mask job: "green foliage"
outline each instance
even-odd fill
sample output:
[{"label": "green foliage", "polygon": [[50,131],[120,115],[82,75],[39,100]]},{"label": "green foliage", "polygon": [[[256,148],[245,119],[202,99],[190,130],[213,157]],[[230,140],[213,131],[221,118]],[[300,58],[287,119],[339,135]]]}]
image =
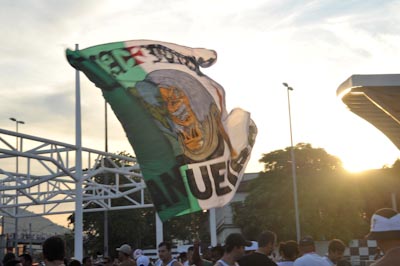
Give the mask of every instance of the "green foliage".
[{"label": "green foliage", "polygon": [[356,174],[352,174],[352,178],[357,181],[358,188],[363,199],[363,204],[362,208],[364,213],[364,217],[369,221],[370,218],[375,211],[382,208],[392,207],[393,203],[392,198],[394,196],[397,207],[399,206],[400,188],[400,160],[397,160],[391,168],[385,167],[381,169],[371,170]]},{"label": "green foliage", "polygon": [[175,217],[169,220],[164,223],[164,240],[168,241],[172,241],[174,239],[186,240],[191,241],[195,239],[200,239],[204,243],[210,242],[209,223],[208,213],[202,212],[197,212],[186,215]]},{"label": "green foliage", "polygon": [[[337,157],[328,154],[324,149],[314,148],[309,144],[299,143],[294,148],[296,167],[298,201],[301,235],[311,235],[317,239],[322,240],[337,238],[345,240],[360,237],[367,232],[368,224],[363,214],[363,204],[357,184],[348,177],[348,173],[343,170],[341,162]],[[258,178],[254,180],[250,187],[249,194],[244,203],[234,206],[235,213],[234,217],[235,223],[241,227],[244,233],[248,238],[255,239],[261,231],[267,229],[276,232],[280,240],[296,239],[296,230],[293,191],[293,181],[291,157],[291,147],[264,154],[260,160],[265,166],[265,171],[259,174]]]}]

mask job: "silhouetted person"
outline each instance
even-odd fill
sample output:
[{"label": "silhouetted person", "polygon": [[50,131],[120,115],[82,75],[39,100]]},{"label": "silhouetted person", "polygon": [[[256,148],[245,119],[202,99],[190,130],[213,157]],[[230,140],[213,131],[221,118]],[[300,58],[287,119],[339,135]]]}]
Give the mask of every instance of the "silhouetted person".
[{"label": "silhouetted person", "polygon": [[330,266],[328,262],[326,261],[320,256],[315,252],[315,244],[313,238],[310,236],[304,236],[299,242],[299,248],[302,255],[301,257],[297,258],[294,262],[293,266]]},{"label": "silhouetted person", "polygon": [[57,266],[64,265],[65,251],[65,245],[64,241],[61,237],[57,236],[53,236],[48,238],[42,243],[43,255],[44,261],[46,266]]},{"label": "silhouetted person", "polygon": [[87,256],[83,258],[82,261],[82,266],[93,266],[93,261],[91,257]]},{"label": "silhouetted person", "polygon": [[19,260],[15,259],[10,259],[12,260],[8,260],[4,265],[5,266],[22,266],[21,262]]},{"label": "silhouetted person", "polygon": [[224,248],[222,246],[218,245],[216,246],[211,248],[211,260],[215,265],[216,261],[217,261],[223,256],[224,252]]},{"label": "silhouetted person", "polygon": [[345,250],[346,246],[345,245],[341,240],[337,239],[334,239],[329,242],[328,251],[328,255],[323,258],[332,266],[336,265],[338,261],[342,260]]},{"label": "silhouetted person", "polygon": [[298,258],[299,254],[299,248],[297,242],[293,240],[291,240],[284,242],[280,243],[279,250],[280,256],[281,254],[282,260],[276,264],[279,266],[292,266],[295,260]]},{"label": "silhouetted person", "polygon": [[10,252],[8,252],[8,254],[7,252],[3,258],[2,263],[4,266],[6,262],[10,260],[16,260],[16,255],[14,253]]},{"label": "silhouetted person", "polygon": [[136,266],[135,261],[132,260],[130,256],[132,254],[132,250],[130,245],[127,244],[123,244],[121,247],[116,249],[118,252],[118,259],[120,262],[119,266]]},{"label": "silhouetted person", "polygon": [[260,234],[258,241],[258,248],[254,253],[247,255],[238,260],[240,266],[277,266],[275,262],[271,260],[268,256],[273,252],[276,239],[276,234],[270,231],[265,231]]},{"label": "silhouetted person", "polygon": [[69,262],[68,266],[82,266],[81,262],[79,260],[73,259]]},{"label": "silhouetted person", "polygon": [[178,261],[177,260],[172,258],[172,247],[170,243],[168,242],[161,242],[158,246],[158,251],[159,259],[156,264],[156,266],[182,266],[182,264]]},{"label": "silhouetted person", "polygon": [[249,241],[245,240],[243,236],[241,234],[237,233],[233,233],[229,235],[228,235],[225,241],[225,251],[223,256],[216,262],[214,266],[223,266],[240,265],[236,262],[245,255],[245,246],[250,246],[253,244]]},{"label": "silhouetted person", "polygon": [[32,266],[32,258],[30,254],[25,254],[27,253],[20,255],[19,257],[20,263],[21,261],[22,266]]}]

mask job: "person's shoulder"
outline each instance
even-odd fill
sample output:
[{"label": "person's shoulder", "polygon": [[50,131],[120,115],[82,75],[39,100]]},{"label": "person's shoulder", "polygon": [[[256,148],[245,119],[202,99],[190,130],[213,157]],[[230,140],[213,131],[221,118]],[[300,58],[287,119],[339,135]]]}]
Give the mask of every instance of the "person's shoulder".
[{"label": "person's shoulder", "polygon": [[136,266],[135,260],[134,262],[132,259],[128,259],[130,260],[124,261],[126,266]]},{"label": "person's shoulder", "polygon": [[336,265],[326,256],[322,256],[321,259],[322,262],[323,260],[324,264],[324,265],[329,266],[331,266]]},{"label": "person's shoulder", "polygon": [[204,266],[213,266],[213,262],[205,259],[202,259],[203,265]]},{"label": "person's shoulder", "polygon": [[305,259],[304,254],[303,256],[298,258],[294,261],[293,266],[303,266],[304,263],[303,262]]}]

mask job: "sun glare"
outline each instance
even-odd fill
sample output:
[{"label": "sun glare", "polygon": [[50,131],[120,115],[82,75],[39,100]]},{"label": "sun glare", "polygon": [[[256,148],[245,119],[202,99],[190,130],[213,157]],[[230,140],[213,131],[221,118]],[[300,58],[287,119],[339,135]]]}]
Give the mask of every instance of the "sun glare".
[{"label": "sun glare", "polygon": [[347,156],[341,158],[343,165],[344,168],[348,171],[352,173],[357,173],[372,169],[380,169],[386,165],[388,164],[383,160],[377,160],[377,158],[373,156],[369,155],[362,156],[358,154],[359,155]]},{"label": "sun glare", "polygon": [[354,173],[358,173],[371,169],[370,167],[366,167],[363,163],[357,162],[351,162],[345,163],[344,161],[343,166],[348,172]]}]

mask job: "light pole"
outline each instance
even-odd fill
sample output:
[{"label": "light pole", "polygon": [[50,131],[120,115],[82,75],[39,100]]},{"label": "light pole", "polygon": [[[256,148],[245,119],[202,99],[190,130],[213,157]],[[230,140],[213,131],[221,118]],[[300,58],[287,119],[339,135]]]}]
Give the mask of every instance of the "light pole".
[{"label": "light pole", "polygon": [[298,202],[297,187],[296,166],[294,150],[293,142],[292,129],[291,117],[290,98],[290,91],[293,91],[293,88],[288,85],[287,83],[283,83],[283,84],[287,89],[288,104],[289,120],[290,130],[291,150],[292,171],[293,185],[294,204],[295,210],[296,231],[297,240],[299,243],[300,237],[300,226],[299,217]]},{"label": "light pole", "polygon": [[[16,189],[16,198],[15,203],[16,201],[15,214],[15,238],[14,240],[15,254],[18,255],[18,203],[19,191],[20,190]],[[12,117],[8,119],[12,120],[11,121],[15,122],[16,126],[16,132],[18,135],[18,129],[19,124],[25,124],[25,122],[17,119],[13,117]],[[19,159],[17,154],[16,159],[16,174],[15,178],[17,179],[18,177],[19,167],[18,163]],[[18,137],[17,135],[16,138],[16,151],[19,152]]]}]

